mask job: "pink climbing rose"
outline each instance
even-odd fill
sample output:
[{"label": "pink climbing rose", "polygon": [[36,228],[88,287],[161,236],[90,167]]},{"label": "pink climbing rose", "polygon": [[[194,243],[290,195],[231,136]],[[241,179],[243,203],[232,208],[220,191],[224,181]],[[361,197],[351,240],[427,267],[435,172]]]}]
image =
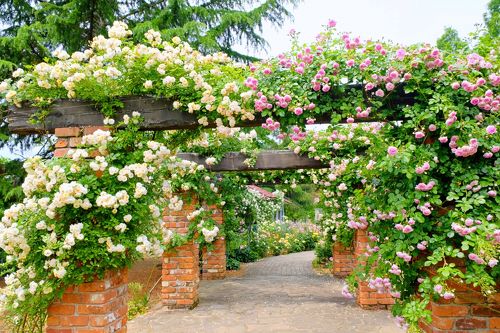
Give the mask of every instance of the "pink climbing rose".
[{"label": "pink climbing rose", "polygon": [[451,292],[446,292],[443,294],[443,298],[447,300],[454,298],[456,296]]},{"label": "pink climbing rose", "polygon": [[396,58],[399,60],[403,60],[406,54],[406,51],[403,49],[398,49],[396,53]]},{"label": "pink climbing rose", "polygon": [[294,111],[295,115],[299,116],[300,115],[303,113],[303,109],[300,107],[296,107]]},{"label": "pink climbing rose", "polygon": [[447,137],[441,137],[438,139],[440,142],[441,143],[445,143],[449,140],[448,139]]},{"label": "pink climbing rose", "polygon": [[418,131],[414,133],[416,139],[420,139],[424,137],[425,137],[425,133],[422,131]]},{"label": "pink climbing rose", "polygon": [[496,128],[497,127],[493,125],[489,125],[488,127],[487,125],[486,132],[490,135],[495,134],[497,132]]},{"label": "pink climbing rose", "polygon": [[378,97],[383,97],[385,94],[383,90],[379,89],[375,92],[375,95]]},{"label": "pink climbing rose", "polygon": [[392,156],[396,155],[398,151],[396,147],[392,146],[389,146],[387,150],[387,153],[391,156]]}]

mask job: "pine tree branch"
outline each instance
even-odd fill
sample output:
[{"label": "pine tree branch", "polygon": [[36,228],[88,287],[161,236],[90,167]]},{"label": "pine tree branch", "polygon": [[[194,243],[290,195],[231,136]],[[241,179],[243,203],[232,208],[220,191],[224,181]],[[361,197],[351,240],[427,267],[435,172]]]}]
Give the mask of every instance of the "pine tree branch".
[{"label": "pine tree branch", "polygon": [[[145,10],[144,9],[142,6],[139,6],[138,8],[125,14],[118,17],[117,20],[126,20],[128,17],[133,16],[140,13],[140,12]],[[147,4],[147,6],[152,7],[154,7],[160,4],[166,0],[159,0],[151,3]]]}]

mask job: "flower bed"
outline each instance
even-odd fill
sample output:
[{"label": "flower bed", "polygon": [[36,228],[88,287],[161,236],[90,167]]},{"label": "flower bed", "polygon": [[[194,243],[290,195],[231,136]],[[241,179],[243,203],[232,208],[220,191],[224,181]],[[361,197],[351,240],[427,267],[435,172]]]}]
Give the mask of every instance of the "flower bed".
[{"label": "flower bed", "polygon": [[310,223],[285,221],[280,223],[275,221],[261,221],[258,225],[258,229],[256,239],[259,248],[263,248],[266,256],[271,255],[279,255],[310,250],[314,249],[315,244],[319,237],[319,231],[316,225]]}]

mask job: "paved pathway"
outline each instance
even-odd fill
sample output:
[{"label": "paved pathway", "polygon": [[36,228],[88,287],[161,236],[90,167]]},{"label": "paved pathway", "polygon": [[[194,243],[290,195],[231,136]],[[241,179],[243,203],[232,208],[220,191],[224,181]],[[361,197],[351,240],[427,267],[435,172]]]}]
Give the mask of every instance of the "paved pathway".
[{"label": "paved pathway", "polygon": [[171,311],[164,309],[154,311],[130,321],[128,327],[128,333],[156,333],[160,332],[171,333],[280,333],[307,332],[324,333],[401,333],[392,320],[388,311],[369,311],[358,308],[353,300],[346,300],[341,294],[343,282],[330,276],[319,276],[311,269],[311,263],[314,257],[313,251],[268,258],[248,265],[244,276],[227,278],[221,281],[202,281],[200,289],[200,304],[193,310],[183,310]]}]

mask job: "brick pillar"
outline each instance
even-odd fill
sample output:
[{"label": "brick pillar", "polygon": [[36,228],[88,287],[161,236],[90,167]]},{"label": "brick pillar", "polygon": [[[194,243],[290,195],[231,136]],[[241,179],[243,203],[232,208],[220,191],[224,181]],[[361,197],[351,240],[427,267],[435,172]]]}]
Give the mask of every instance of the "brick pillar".
[{"label": "brick pillar", "polygon": [[127,323],[127,269],[122,270],[108,271],[102,279],[76,286],[69,287],[63,294],[61,299],[53,303],[48,309],[48,313],[46,333],[82,333],[86,332],[101,333],[123,333],[127,332],[126,321]]},{"label": "brick pillar", "polygon": [[[458,333],[469,332],[480,333],[493,332],[500,333],[500,293],[496,293],[486,298],[481,292],[479,288],[471,285],[460,284],[453,282],[449,282],[448,286],[454,290],[455,297],[448,300],[441,298],[436,301],[431,301],[428,305],[427,309],[431,311],[431,324],[420,320],[419,327],[426,333]],[[431,275],[435,274],[432,270]]]},{"label": "brick pillar", "polygon": [[[204,280],[211,280],[224,279],[226,272],[226,242],[224,237],[219,237],[212,243],[213,247],[212,251],[207,251],[206,247],[202,249],[202,273],[201,278]],[[219,226],[223,224],[223,213],[221,209],[213,205],[208,208],[215,212],[212,216]]]},{"label": "brick pillar", "polygon": [[[103,332],[126,332],[127,312],[127,269],[107,272],[102,279],[76,286],[69,287],[64,293],[61,299],[54,302],[48,309],[47,327],[45,332],[50,333]],[[54,157],[64,157],[70,149],[75,148],[81,143],[81,136],[90,134],[99,129],[107,130],[106,127],[95,126],[86,128],[72,127],[55,129],[55,135],[59,138],[55,144]]]},{"label": "brick pillar", "polygon": [[332,266],[333,275],[339,277],[344,277],[350,274],[355,266],[356,262],[354,255],[354,247],[345,247],[342,243],[338,242],[334,242],[332,246],[333,262],[333,268]]},{"label": "brick pillar", "polygon": [[[198,304],[199,298],[199,250],[198,245],[192,241],[169,251],[164,253],[163,257],[162,274],[162,301],[164,306],[173,309],[192,309]],[[172,211],[167,208],[164,212],[164,218],[165,226],[173,231],[183,234],[187,234],[189,225],[187,215],[196,210],[194,198],[191,203],[184,202],[183,210],[179,211]]]},{"label": "brick pillar", "polygon": [[[389,293],[380,293],[376,290],[369,287],[367,282],[359,280],[358,281],[359,286],[357,292],[357,302],[359,306],[365,309],[384,309],[395,303],[394,300]],[[357,229],[355,233],[354,242],[354,252],[356,264],[364,266],[366,261],[366,257],[367,247],[370,241],[366,230]]]}]

